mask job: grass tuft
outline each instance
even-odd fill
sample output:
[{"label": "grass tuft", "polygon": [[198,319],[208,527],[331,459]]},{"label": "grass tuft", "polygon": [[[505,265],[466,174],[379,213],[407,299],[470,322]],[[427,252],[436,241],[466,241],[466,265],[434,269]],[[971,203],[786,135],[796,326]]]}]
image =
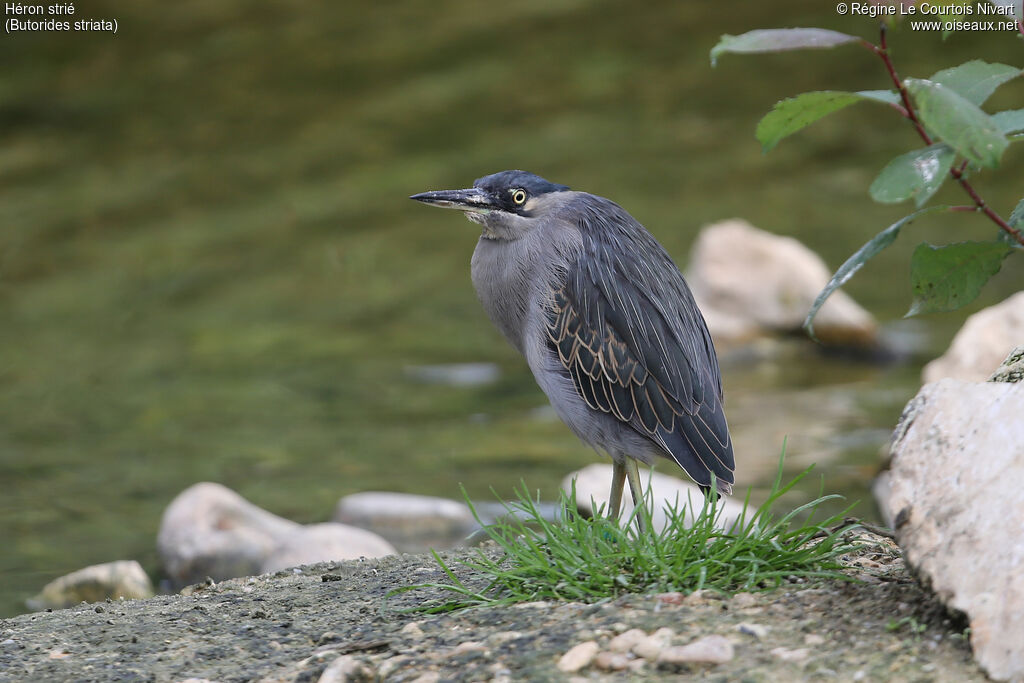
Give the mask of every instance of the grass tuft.
[{"label": "grass tuft", "polygon": [[[577,511],[575,485],[569,494],[561,494],[563,517],[557,523],[546,519],[524,484],[516,490],[517,500],[504,504],[509,513],[506,517],[482,528],[500,552],[477,547],[474,559],[458,562],[475,573],[480,589],[466,585],[435,551],[433,555],[450,582],[419,584],[396,589],[390,595],[418,589],[440,589],[450,597],[424,603],[410,611],[437,614],[472,607],[498,606],[538,600],[561,600],[591,603],[629,593],[710,590],[725,592],[769,590],[792,578],[851,579],[841,572],[840,556],[857,547],[843,539],[850,525],[842,523],[849,509],[814,523],[814,515],[821,504],[841,496],[824,495],[777,518],[772,506],[811,471],[810,467],[783,486],[781,457],[779,471],[767,501],[751,511],[748,491],[741,516],[725,529],[720,522],[722,511],[717,495],[704,500],[697,512],[692,501],[666,507],[667,523],[663,531],[642,533],[636,530],[635,515],[645,515],[648,529],[652,528],[649,510],[640,505],[624,523],[602,517],[586,518]],[[479,523],[477,510],[468,502]]]}]

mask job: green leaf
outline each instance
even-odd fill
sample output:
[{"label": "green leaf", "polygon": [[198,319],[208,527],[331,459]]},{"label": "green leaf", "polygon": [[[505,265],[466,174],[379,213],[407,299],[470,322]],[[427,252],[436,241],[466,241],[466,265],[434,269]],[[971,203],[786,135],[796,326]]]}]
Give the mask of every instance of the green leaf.
[{"label": "green leaf", "polygon": [[942,70],[934,74],[929,80],[941,84],[957,93],[967,100],[978,106],[982,105],[1000,85],[1020,75],[1022,69],[1002,64],[990,64],[980,60],[973,60],[955,67]]},{"label": "green leaf", "polygon": [[862,100],[868,100],[893,104],[898,102],[898,94],[887,91],[865,91],[857,92],[835,91],[817,91],[805,93],[777,102],[771,111],[762,118],[757,127],[756,134],[764,152],[768,152],[776,146],[780,140],[799,131],[805,127],[829,114]]},{"label": "green leaf", "polygon": [[897,203],[914,197],[919,208],[933,195],[946,179],[955,157],[953,150],[946,143],[937,143],[925,148],[907,153],[893,159],[881,172],[870,186],[870,194],[875,201],[883,203]]},{"label": "green leaf", "polygon": [[1024,246],[1019,243],[1013,235],[1004,230],[1000,229],[997,232],[996,240],[1006,245],[1015,250],[1024,250]]},{"label": "green leaf", "polygon": [[961,156],[984,167],[994,168],[998,166],[1002,155],[1009,143],[1005,136],[991,117],[974,104],[944,85],[923,79],[906,79],[905,84],[916,102],[919,117],[926,128],[946,142]]},{"label": "green leaf", "polygon": [[759,121],[756,131],[756,136],[764,152],[771,150],[782,139],[833,112],[846,107],[860,100],[859,96],[854,93],[838,91],[817,91],[803,94],[777,102],[771,111]]},{"label": "green leaf", "polygon": [[1011,214],[1008,222],[1011,227],[1015,227],[1024,220],[1024,198],[1017,205]]},{"label": "green leaf", "polygon": [[865,91],[858,91],[856,94],[860,95],[863,99],[873,100],[884,103],[898,105],[902,105],[901,97],[896,91],[888,90],[869,90]]},{"label": "green leaf", "polygon": [[992,119],[1003,133],[1008,135],[1014,133],[1024,132],[1024,109],[1019,109],[1015,110],[1007,110],[990,115]]},{"label": "green leaf", "polygon": [[776,52],[801,49],[824,49],[860,40],[858,37],[826,29],[810,28],[792,28],[788,29],[761,29],[748,32],[738,36],[723,35],[718,43],[712,49],[710,53],[711,64],[715,67],[719,55],[725,53],[753,53]]},{"label": "green leaf", "polygon": [[914,300],[905,318],[924,313],[950,311],[962,307],[975,299],[986,282],[999,271],[1003,260],[1012,250],[1007,244],[997,241],[987,242],[965,242],[939,247],[923,243],[916,248],[911,259],[911,278]]},{"label": "green leaf", "polygon": [[822,291],[817,296],[804,322],[803,327],[812,339],[817,340],[813,328],[813,319],[827,299],[834,291],[845,284],[864,264],[891,244],[898,236],[901,229],[920,216],[930,213],[948,210],[950,206],[934,206],[919,210],[901,219],[878,234],[851,256],[835,273]]}]

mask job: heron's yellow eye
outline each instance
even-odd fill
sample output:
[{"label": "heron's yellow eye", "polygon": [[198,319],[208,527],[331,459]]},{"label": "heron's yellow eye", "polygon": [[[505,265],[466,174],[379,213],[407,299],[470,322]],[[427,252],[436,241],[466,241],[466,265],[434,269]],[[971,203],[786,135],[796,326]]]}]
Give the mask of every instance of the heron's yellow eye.
[{"label": "heron's yellow eye", "polygon": [[520,189],[516,189],[512,191],[512,198],[515,204],[521,205],[526,202],[527,194],[524,190]]}]

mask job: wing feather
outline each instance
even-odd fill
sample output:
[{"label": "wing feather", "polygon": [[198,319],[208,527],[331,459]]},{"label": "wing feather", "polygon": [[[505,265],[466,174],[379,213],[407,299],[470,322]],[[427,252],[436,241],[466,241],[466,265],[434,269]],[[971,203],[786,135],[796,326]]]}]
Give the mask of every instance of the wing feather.
[{"label": "wing feather", "polygon": [[720,372],[712,340],[683,277],[666,252],[643,227],[613,202],[584,194],[585,201],[573,208],[584,243],[578,260],[569,266],[551,293],[547,332],[552,345],[582,399],[593,409],[608,413],[656,443],[701,486],[708,486],[713,472],[722,491],[729,491],[734,480],[734,454],[723,407]]}]

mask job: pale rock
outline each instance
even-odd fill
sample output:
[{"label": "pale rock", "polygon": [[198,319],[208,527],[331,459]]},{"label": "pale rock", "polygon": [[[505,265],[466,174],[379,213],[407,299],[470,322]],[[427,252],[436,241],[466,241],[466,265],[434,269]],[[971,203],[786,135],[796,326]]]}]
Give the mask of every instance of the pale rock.
[{"label": "pale rock", "polygon": [[[370,543],[362,530],[353,530],[353,544],[345,546],[332,539],[332,548],[343,551],[328,557],[314,549],[302,551],[298,545],[305,540],[315,545],[336,532],[326,531],[318,525],[308,528],[259,508],[229,489],[219,484],[205,482],[191,486],[176,497],[164,512],[157,540],[158,549],[166,572],[172,583],[178,586],[199,582],[208,577],[218,580],[267,572],[268,560],[274,568],[282,565],[286,555],[298,559],[334,560],[355,559],[361,556],[375,557],[396,552],[386,542]],[[280,551],[281,557],[273,559]]]},{"label": "pale rock", "polygon": [[988,382],[1019,383],[1024,382],[1024,345],[1014,348],[996,371],[988,378]]},{"label": "pale rock", "polygon": [[[695,484],[674,477],[649,470],[642,469],[640,474],[644,490],[651,486],[653,494],[653,506],[652,521],[655,532],[663,530],[669,521],[665,511],[666,505],[671,505],[684,512],[684,519],[687,526],[692,524],[695,514],[699,514],[704,503],[704,495]],[[613,466],[605,464],[592,464],[567,476],[561,483],[561,489],[568,494],[575,479],[577,507],[582,515],[591,516],[602,506],[607,511]],[[720,497],[718,501],[718,527],[727,528],[743,514],[743,505],[727,497]],[[623,493],[620,519],[627,520],[634,508],[627,486]]]},{"label": "pale rock", "polygon": [[444,498],[402,493],[369,491],[352,494],[341,498],[335,508],[333,521],[368,529],[383,537],[404,552],[421,552],[431,548],[448,548],[462,541],[478,526],[467,505]]},{"label": "pale rock", "polygon": [[659,608],[663,605],[678,605],[683,603],[687,596],[680,592],[674,591],[672,592],[662,593],[655,596]]},{"label": "pale rock", "polygon": [[[819,256],[794,238],[770,234],[738,218],[710,225],[702,229],[692,249],[687,278],[716,343],[742,342],[758,334],[794,332],[800,329],[813,302],[831,278],[831,272]],[[814,326],[817,336],[825,343],[856,346],[871,346],[877,342],[877,326],[872,316],[842,291],[835,291],[816,315]]]},{"label": "pale rock", "polygon": [[380,680],[389,680],[390,676],[408,663],[413,658],[400,654],[385,659],[377,664],[377,674]]},{"label": "pale rock", "polygon": [[888,498],[878,501],[892,519],[906,562],[946,605],[967,615],[970,622],[972,646],[979,664],[996,680],[1024,680],[1024,579],[1024,487],[1024,395],[1024,383],[970,383],[950,378],[925,385],[907,406],[893,436]]},{"label": "pale rock", "polygon": [[790,649],[782,647],[777,647],[770,651],[772,655],[781,661],[793,663],[799,663],[805,661],[809,656],[809,650],[806,648]]},{"label": "pale rock", "polygon": [[[891,475],[890,470],[886,469],[879,472],[871,483],[871,489],[872,495],[878,505],[878,509],[881,520],[884,526],[891,529],[894,525],[894,521],[887,506],[887,502],[891,497]],[[883,451],[884,457],[888,458],[888,447]]]},{"label": "pale rock", "polygon": [[522,638],[524,634],[518,631],[500,631],[488,635],[486,641],[490,646],[500,646],[510,641]]},{"label": "pale rock", "polygon": [[205,482],[191,486],[176,497],[164,512],[157,541],[158,548],[166,573],[175,584],[183,585],[200,581],[208,576],[216,580],[258,574],[266,557],[277,547],[279,539],[297,531],[300,525],[272,514],[252,504],[233,491],[219,484]]},{"label": "pale rock", "polygon": [[664,627],[657,630],[652,634],[641,640],[634,645],[632,649],[633,654],[644,659],[651,660],[656,660],[662,650],[668,647],[675,633],[671,628]]},{"label": "pale rock", "polygon": [[705,636],[686,645],[677,645],[673,647],[667,647],[658,654],[658,666],[677,666],[681,664],[723,664],[731,660],[736,654],[731,641],[724,636]]},{"label": "pale rock", "polygon": [[748,592],[739,592],[732,596],[729,602],[732,609],[742,610],[743,609],[748,609],[757,606],[758,600],[754,595]]},{"label": "pale rock", "polygon": [[429,384],[439,384],[460,387],[477,387],[492,384],[500,378],[500,368],[494,363],[479,362],[481,363],[454,363],[450,364],[410,366],[405,369],[407,375],[421,382]]},{"label": "pale rock", "polygon": [[442,679],[439,673],[435,671],[432,671],[421,674],[410,683],[437,683]]},{"label": "pale rock", "polygon": [[329,561],[380,557],[397,553],[396,549],[384,539],[370,531],[338,523],[322,523],[298,527],[296,531],[280,539],[278,545],[263,562],[259,573],[272,572],[291,567]]},{"label": "pale rock", "polygon": [[609,643],[608,648],[611,652],[622,653],[629,652],[641,640],[647,637],[647,633],[643,630],[634,628],[624,632],[612,639]]},{"label": "pale rock", "polygon": [[817,646],[825,644],[825,638],[818,634],[807,634],[804,638],[804,644],[810,646]]},{"label": "pale rock", "polygon": [[594,659],[594,663],[597,668],[607,671],[620,671],[628,668],[631,660],[624,654],[616,652],[610,652],[604,651],[598,653]]},{"label": "pale rock", "polygon": [[353,683],[374,680],[373,672],[364,662],[351,655],[341,655],[332,661],[324,670],[318,679],[318,683]]},{"label": "pale rock", "polygon": [[451,650],[450,656],[455,657],[470,652],[479,652],[486,651],[486,647],[482,642],[474,641],[464,641]]},{"label": "pale rock", "polygon": [[567,673],[575,673],[590,665],[599,650],[598,643],[592,640],[578,644],[562,655],[557,664],[558,670]]},{"label": "pale rock", "polygon": [[424,633],[421,628],[419,622],[411,622],[403,626],[399,633],[418,640],[424,637]]},{"label": "pale rock", "polygon": [[1024,341],[1024,290],[1009,297],[1000,303],[982,310],[970,316],[954,337],[948,350],[941,356],[925,366],[922,375],[924,383],[932,383],[944,378],[952,378],[968,381],[984,381],[1013,348]]},{"label": "pale rock", "polygon": [[73,606],[82,602],[98,602],[108,599],[138,599],[152,597],[154,592],[150,579],[136,560],[125,560],[89,566],[58,578],[48,583],[38,595],[26,601],[29,608],[34,610],[55,609]]}]

